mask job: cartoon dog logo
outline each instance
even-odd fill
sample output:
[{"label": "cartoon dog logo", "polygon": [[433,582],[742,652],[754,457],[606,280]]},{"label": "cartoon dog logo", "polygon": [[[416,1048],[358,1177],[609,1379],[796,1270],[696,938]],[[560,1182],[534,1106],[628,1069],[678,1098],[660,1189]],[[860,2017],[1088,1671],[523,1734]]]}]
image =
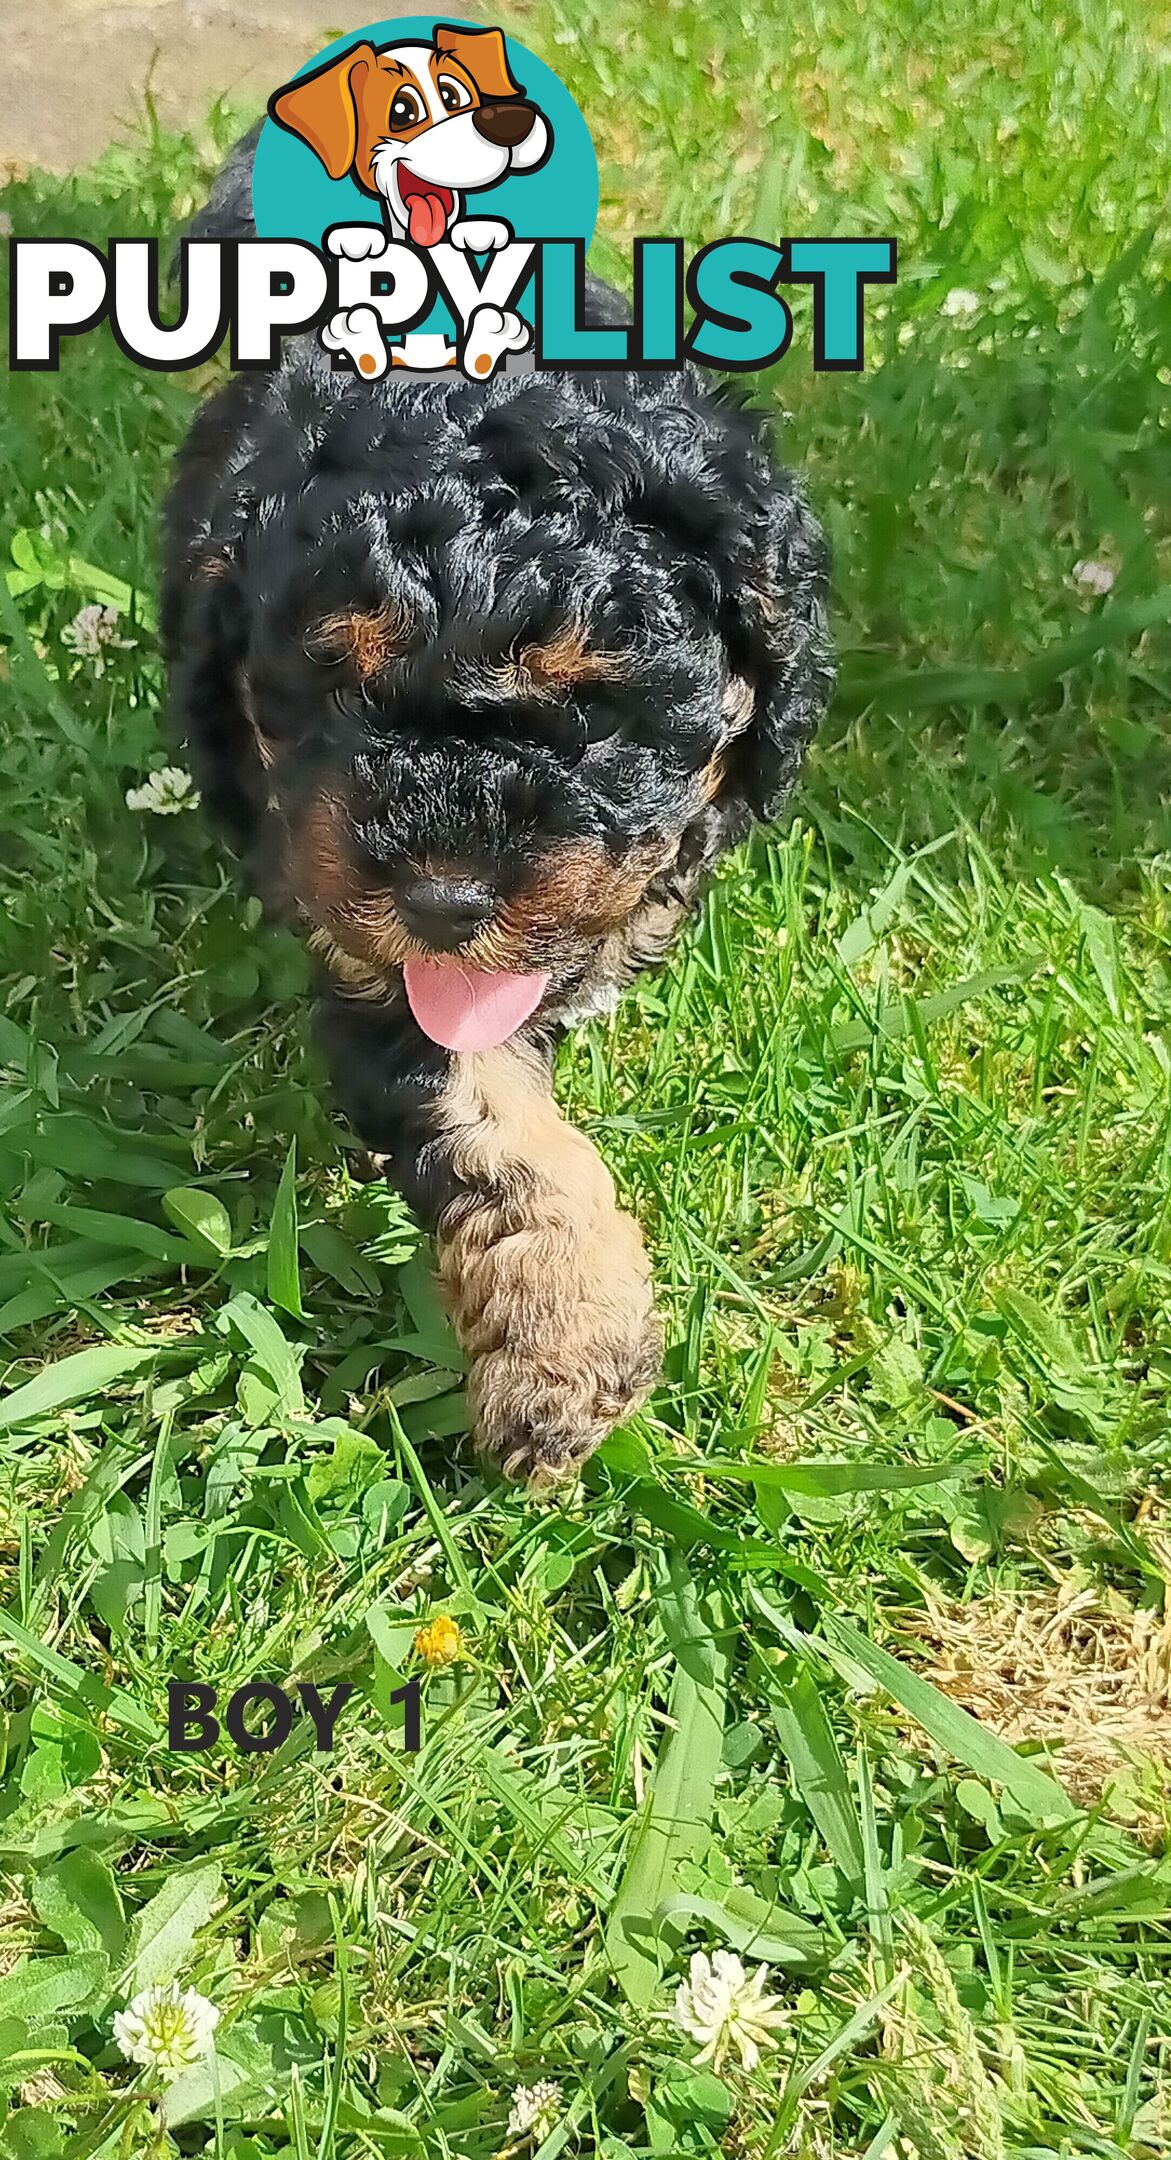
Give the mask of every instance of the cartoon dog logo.
[{"label": "cartoon dog logo", "polygon": [[[426,251],[444,242],[477,253],[499,250],[514,238],[507,221],[464,216],[464,197],[495,185],[510,172],[533,172],[549,158],[553,139],[550,124],[511,74],[502,31],[436,24],[430,44],[414,41],[376,48],[366,41],[278,90],[268,102],[273,120],[308,144],[333,180],[350,177],[363,192],[379,201],[390,236]],[[481,375],[495,366],[499,353],[529,343],[529,327],[509,310],[476,309],[465,331],[464,365]],[[331,349],[348,351],[356,368],[366,374],[384,371],[385,354],[371,366],[371,329],[381,331],[373,308],[358,308],[334,317],[323,337]],[[385,245],[371,227],[334,228],[328,243],[336,253],[360,259],[375,254]],[[421,365],[436,365],[436,337],[427,332],[417,340]],[[486,367],[480,349],[485,341],[497,348]],[[394,358],[411,366],[409,352],[398,351]]]}]

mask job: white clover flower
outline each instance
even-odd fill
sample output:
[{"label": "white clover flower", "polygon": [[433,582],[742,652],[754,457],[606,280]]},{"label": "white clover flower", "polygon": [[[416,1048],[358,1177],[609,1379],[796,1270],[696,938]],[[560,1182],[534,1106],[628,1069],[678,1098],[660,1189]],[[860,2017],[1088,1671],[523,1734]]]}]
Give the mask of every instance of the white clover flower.
[{"label": "white clover flower", "polygon": [[1074,564],[1071,574],[1074,582],[1086,590],[1100,596],[1110,592],[1115,582],[1115,572],[1109,564],[1101,560],[1083,559]]},{"label": "white clover flower", "polygon": [[119,613],[114,606],[91,604],[81,608],[70,623],[61,632],[62,644],[80,658],[92,659],[95,663],[95,672],[100,675],[103,671],[105,652],[109,649],[130,650],[136,641],[118,636]]},{"label": "white clover flower", "polygon": [[191,774],[182,768],[168,765],[151,774],[142,786],[126,790],[125,800],[128,808],[134,811],[166,815],[197,808],[200,798]]},{"label": "white clover flower", "polygon": [[750,1979],[739,1957],[719,1949],[710,1957],[697,1951],[690,1960],[689,1979],[678,1987],[671,2018],[679,2030],[702,2045],[693,2060],[697,2065],[708,2063],[718,2072],[729,2050],[735,2047],[744,2070],[754,2070],[763,2051],[776,2045],[772,2030],[788,2023],[788,2014],[776,1997],[764,1992],[766,1969],[762,1964]]},{"label": "white clover flower", "polygon": [[974,291],[964,288],[954,288],[947,293],[941,305],[941,312],[945,317],[968,320],[978,313],[981,305],[980,296]]},{"label": "white clover flower", "polygon": [[125,2009],[113,2017],[113,2037],[125,2058],[172,2080],[209,2054],[221,2012],[193,1988],[181,1991],[177,1979],[167,1984],[152,1986],[136,1996]]},{"label": "white clover flower", "polygon": [[13,232],[13,221],[10,213],[0,209],[0,237],[10,237]]},{"label": "white clover flower", "polygon": [[554,2081],[542,2079],[531,2088],[520,2086],[515,2091],[507,2128],[512,2137],[529,2137],[537,2143],[549,2135],[559,2117],[562,2101],[562,2087]]}]

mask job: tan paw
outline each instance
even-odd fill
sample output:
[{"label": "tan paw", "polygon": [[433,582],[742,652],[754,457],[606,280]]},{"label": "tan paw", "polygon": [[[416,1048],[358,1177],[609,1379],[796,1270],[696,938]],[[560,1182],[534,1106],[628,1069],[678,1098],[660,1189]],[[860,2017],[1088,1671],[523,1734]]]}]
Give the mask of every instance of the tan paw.
[{"label": "tan paw", "polygon": [[653,1307],[645,1254],[633,1220],[615,1210],[582,1242],[567,1228],[554,1237],[543,1227],[509,1233],[485,1253],[465,1281],[464,1328],[456,1327],[470,1360],[468,1395],[477,1442],[509,1477],[544,1486],[570,1479],[607,1434],[644,1400],[658,1373],[662,1351],[662,1331]]},{"label": "tan paw", "polygon": [[449,1131],[460,1120],[456,1165],[471,1187],[439,1227],[438,1266],[456,1334],[469,1362],[469,1400],[477,1442],[509,1476],[543,1486],[570,1478],[611,1429],[643,1401],[657,1377],[662,1349],[661,1327],[653,1307],[649,1265],[637,1224],[617,1206],[611,1176],[590,1142],[561,1118],[546,1087],[514,1054],[507,1069],[485,1057],[457,1059],[459,1093],[448,1091]]}]

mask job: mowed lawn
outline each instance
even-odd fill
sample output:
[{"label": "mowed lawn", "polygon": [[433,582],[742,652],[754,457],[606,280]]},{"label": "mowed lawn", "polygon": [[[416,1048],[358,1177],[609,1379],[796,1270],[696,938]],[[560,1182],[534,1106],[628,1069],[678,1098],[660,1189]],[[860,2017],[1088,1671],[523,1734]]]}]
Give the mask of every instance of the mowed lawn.
[{"label": "mowed lawn", "polygon": [[[246,902],[198,818],[126,807],[165,749],[153,611],[156,500],[194,388],[132,369],[102,333],[50,375],[6,377],[0,428],[4,759],[0,776],[0,1482],[5,1781],[0,1810],[0,2053],[10,2091],[3,2160],[204,2152],[244,2160],[588,2154],[1155,2160],[1171,2152],[1171,1509],[1171,1011],[1169,233],[1171,18],[1082,0],[811,0],[804,6],[532,0],[505,20],[564,76],[590,119],[604,171],[597,267],[620,278],[634,233],[893,233],[901,278],[867,300],[867,371],[815,377],[804,302],[790,354],[759,386],[833,536],[841,684],[789,826],[730,862],[675,964],[564,1049],[559,1092],[605,1152],[652,1242],[671,1343],[662,1387],[557,1507],[486,1482],[467,1443],[458,1362],[411,1219],[386,1187],[358,1185],[306,1036],[301,953]],[[168,230],[196,199],[215,147],[159,141],[144,122],[138,142],[77,183],[32,176],[3,197],[16,230],[90,237]],[[353,1684],[328,1756],[301,1715],[276,1754],[168,1748],[166,1682]],[[704,2063],[670,2011],[694,1951],[760,1963],[786,2014],[756,2066]],[[217,2051],[158,2099],[111,2035],[127,1996],[174,1976],[218,2007]],[[458,1623],[458,1657],[428,1666],[413,1638],[440,1615]],[[421,1679],[422,1749],[408,1754],[397,1690]]]}]

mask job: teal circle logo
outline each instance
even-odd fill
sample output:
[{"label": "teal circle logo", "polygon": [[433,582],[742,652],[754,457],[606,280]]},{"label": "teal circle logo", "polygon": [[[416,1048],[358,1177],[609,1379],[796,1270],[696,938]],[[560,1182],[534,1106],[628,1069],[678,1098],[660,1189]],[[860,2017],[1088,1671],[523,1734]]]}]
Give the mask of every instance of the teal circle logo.
[{"label": "teal circle logo", "polygon": [[[303,239],[318,247],[329,228],[345,224],[387,224],[424,247],[453,230],[446,195],[454,196],[465,220],[505,220],[518,238],[592,239],[598,208],[598,165],[586,122],[574,99],[549,67],[510,35],[429,15],[381,20],[331,43],[274,96],[258,143],[253,170],[253,210],[260,236]],[[523,136],[508,142],[530,111],[537,116],[527,135],[547,134],[541,155],[529,164],[535,146]],[[477,156],[476,113],[504,139]],[[400,166],[410,175],[405,202],[396,177]],[[362,56],[347,72],[347,59]]]}]

